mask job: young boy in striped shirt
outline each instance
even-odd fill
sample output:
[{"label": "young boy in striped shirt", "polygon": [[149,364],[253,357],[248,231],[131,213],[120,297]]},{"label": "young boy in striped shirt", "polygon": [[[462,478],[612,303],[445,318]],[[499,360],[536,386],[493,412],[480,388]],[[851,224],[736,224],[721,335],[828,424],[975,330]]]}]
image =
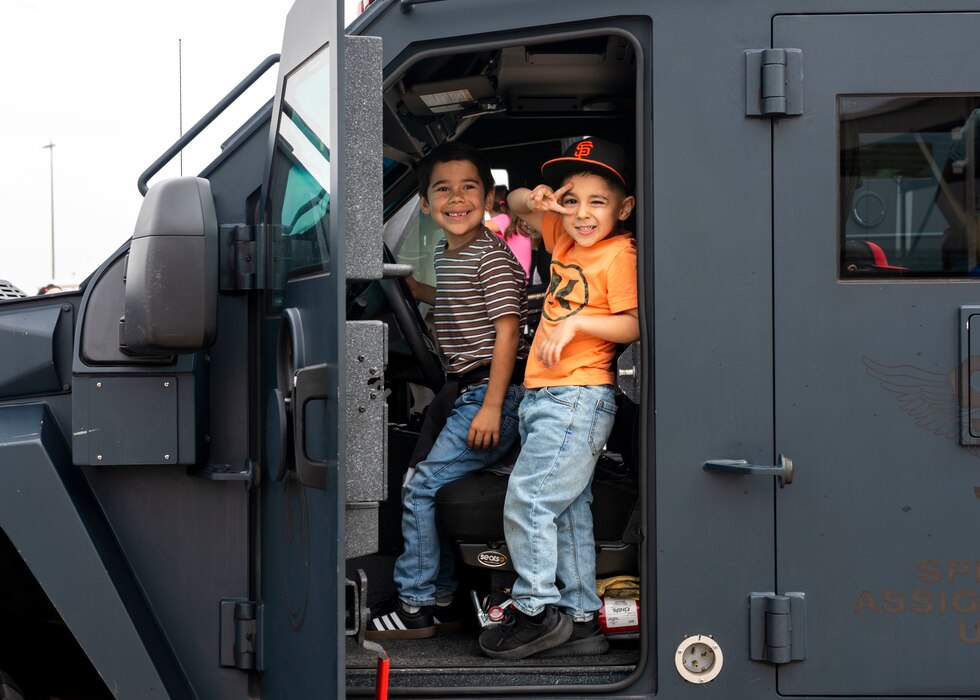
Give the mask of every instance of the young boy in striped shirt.
[{"label": "young boy in striped shirt", "polygon": [[[494,192],[490,168],[477,149],[457,142],[435,148],[418,169],[420,207],[446,234],[435,255],[436,287],[407,279],[415,297],[433,305],[435,326],[448,381],[429,407],[418,448],[409,463],[409,473],[402,492],[404,551],[396,562],[394,573],[397,596],[373,609],[366,636],[372,639],[419,639],[462,628],[465,600],[452,604],[456,588],[451,547],[436,531],[434,497],[443,485],[497,462],[519,438],[517,410],[522,398],[522,366],[528,351],[522,331],[526,321],[525,273],[505,242],[486,229],[483,218]],[[430,447],[425,435],[438,433]]]}]

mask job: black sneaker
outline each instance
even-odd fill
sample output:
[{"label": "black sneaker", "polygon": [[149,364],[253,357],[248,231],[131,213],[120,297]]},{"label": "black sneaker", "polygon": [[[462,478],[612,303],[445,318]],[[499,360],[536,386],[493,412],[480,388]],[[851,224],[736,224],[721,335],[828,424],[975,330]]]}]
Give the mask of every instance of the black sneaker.
[{"label": "black sneaker", "polygon": [[433,619],[436,632],[440,634],[460,631],[464,629],[466,625],[467,616],[473,613],[472,606],[467,604],[465,597],[458,590],[450,602],[444,605],[437,603],[432,608]]},{"label": "black sneaker", "polygon": [[490,657],[510,660],[521,659],[557,646],[565,642],[571,634],[573,621],[552,605],[547,605],[543,619],[538,623],[533,622],[529,617],[513,607],[508,608],[505,619],[502,623],[483,632],[479,639],[479,645],[484,654]]},{"label": "black sneaker", "polygon": [[371,618],[367,625],[365,635],[366,639],[423,639],[435,636],[436,630],[433,618],[433,606],[421,606],[414,612],[396,596],[375,606],[371,611]]},{"label": "black sneaker", "polygon": [[597,620],[593,618],[593,620],[585,622],[573,621],[572,633],[566,642],[556,647],[544,651],[538,654],[539,657],[546,658],[601,655],[606,653],[609,648],[609,644],[599,626]]}]

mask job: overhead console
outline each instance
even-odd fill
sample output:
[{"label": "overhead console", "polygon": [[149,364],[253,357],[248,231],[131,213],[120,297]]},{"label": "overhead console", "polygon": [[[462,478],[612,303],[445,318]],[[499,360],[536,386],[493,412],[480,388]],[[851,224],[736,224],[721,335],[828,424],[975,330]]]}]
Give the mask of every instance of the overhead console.
[{"label": "overhead console", "polygon": [[451,49],[416,60],[389,84],[384,93],[384,157],[410,167],[436,145],[461,138],[481,148],[495,148],[503,144],[557,139],[567,135],[586,133],[632,133],[636,99],[636,48],[625,35],[605,33],[564,40],[530,40],[501,48],[460,53]]}]

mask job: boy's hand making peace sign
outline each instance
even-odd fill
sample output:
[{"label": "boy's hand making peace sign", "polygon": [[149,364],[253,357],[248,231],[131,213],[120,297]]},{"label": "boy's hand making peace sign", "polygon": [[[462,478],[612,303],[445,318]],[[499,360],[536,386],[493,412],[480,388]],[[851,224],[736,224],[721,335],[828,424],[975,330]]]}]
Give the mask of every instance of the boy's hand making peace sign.
[{"label": "boy's hand making peace sign", "polygon": [[573,183],[567,183],[555,192],[550,186],[542,184],[529,191],[527,197],[526,205],[529,212],[542,212],[550,211],[562,215],[575,214],[575,208],[567,208],[561,205],[561,197],[572,188]]}]

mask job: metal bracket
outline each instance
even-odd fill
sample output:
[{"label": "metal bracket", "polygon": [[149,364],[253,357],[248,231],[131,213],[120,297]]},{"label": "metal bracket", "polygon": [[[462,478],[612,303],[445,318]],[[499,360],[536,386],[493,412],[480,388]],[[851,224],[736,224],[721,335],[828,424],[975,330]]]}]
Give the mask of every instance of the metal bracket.
[{"label": "metal bracket", "polygon": [[246,490],[251,491],[259,485],[260,469],[250,458],[246,458],[241,467],[223,463],[209,463],[201,467],[190,467],[187,474],[213,481],[236,481],[243,482]]},{"label": "metal bracket", "polygon": [[802,97],[803,66],[802,61],[802,49],[772,48],[773,49],[745,50],[745,96],[746,116],[796,116],[803,114]]},{"label": "metal bracket", "polygon": [[980,445],[980,403],[973,388],[975,379],[980,379],[980,306],[974,305],[959,306],[959,334],[960,362],[958,370],[958,384],[960,429],[959,441],[961,445]]},{"label": "metal bracket", "polygon": [[237,599],[225,599],[220,602],[219,631],[220,666],[237,668],[241,670],[262,670],[261,657],[261,618],[262,606],[253,601]]},{"label": "metal bracket", "polygon": [[364,628],[368,621],[369,613],[366,607],[367,579],[363,570],[357,569],[358,582],[349,578],[345,579],[346,603],[345,610],[345,636],[357,637],[359,645],[363,638]]},{"label": "metal bracket", "polygon": [[221,226],[219,230],[219,249],[220,291],[245,291],[263,288],[265,284],[265,250],[269,227],[262,225],[253,225],[236,224]]},{"label": "metal bracket", "polygon": [[639,341],[627,345],[616,361],[616,384],[626,397],[636,404],[640,404],[641,384],[642,376],[640,346]]},{"label": "metal bracket", "polygon": [[801,592],[790,592],[780,595],[769,592],[749,594],[750,625],[750,659],[773,664],[784,664],[793,661],[803,661],[806,657],[806,615],[805,594]]}]

